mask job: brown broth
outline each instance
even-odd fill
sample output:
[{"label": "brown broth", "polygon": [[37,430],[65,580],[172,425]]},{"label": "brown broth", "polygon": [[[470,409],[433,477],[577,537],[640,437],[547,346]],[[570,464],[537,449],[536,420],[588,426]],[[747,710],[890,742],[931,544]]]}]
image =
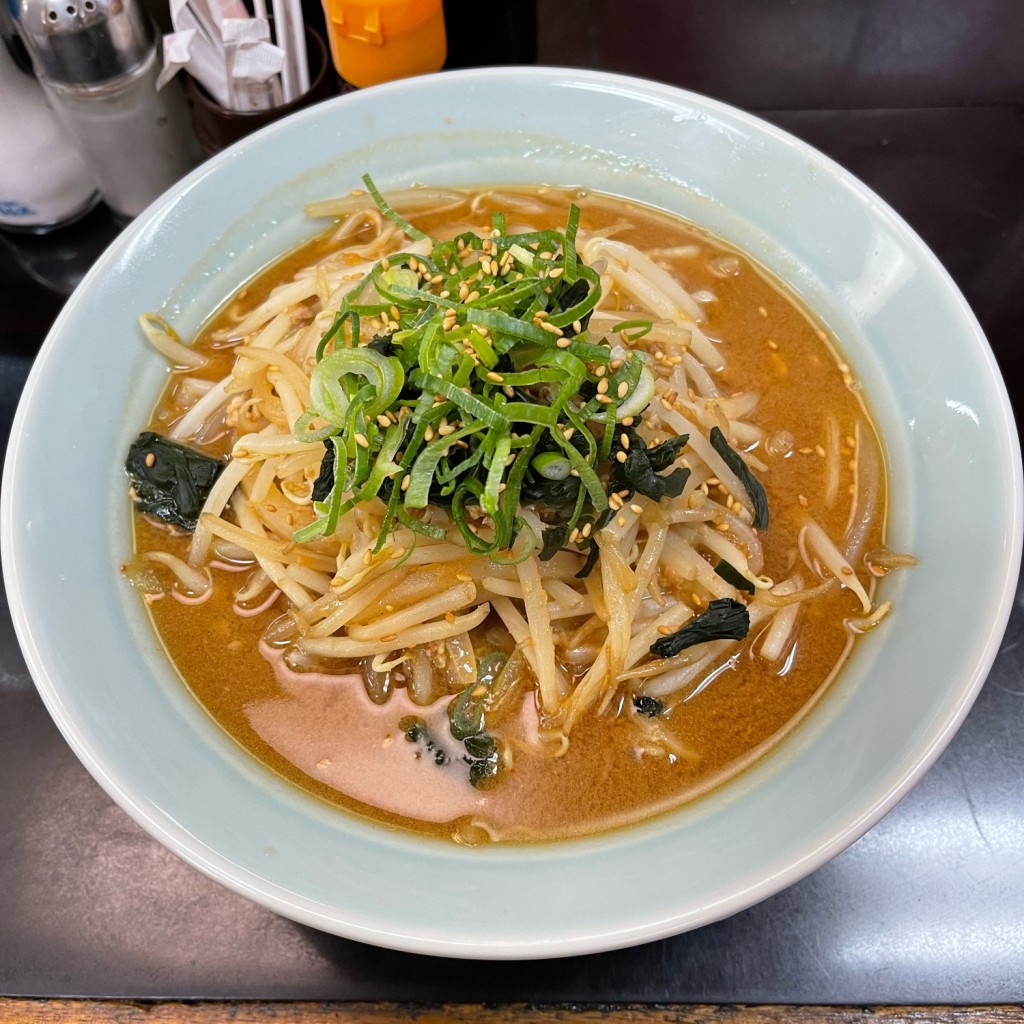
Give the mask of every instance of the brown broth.
[{"label": "brown broth", "polygon": [[[251,618],[240,618],[230,610],[235,581],[227,577],[207,603],[194,607],[165,598],[150,605],[153,622],[174,664],[198,700],[229,735],[265,764],[313,795],[375,821],[447,838],[479,839],[482,833],[465,825],[477,820],[499,839],[559,839],[626,825],[687,802],[738,773],[781,741],[815,705],[849,652],[850,637],[842,622],[860,607],[850,592],[836,590],[807,607],[793,652],[781,670],[752,656],[748,637],[737,662],[691,702],[676,703],[668,719],[672,732],[694,755],[674,760],[637,756],[635,725],[613,713],[586,716],[573,732],[567,753],[559,759],[532,755],[516,739],[520,730],[514,715],[502,727],[513,753],[513,765],[494,789],[482,793],[471,789],[446,803],[420,801],[408,771],[414,755],[397,724],[413,708],[399,695],[381,709],[371,704],[357,678],[334,685],[294,676],[280,683],[257,647],[260,634],[285,604]],[[706,305],[706,333],[723,340],[729,368],[718,378],[725,392],[753,390],[762,396],[754,419],[766,432],[789,431],[796,448],[787,458],[757,451],[770,469],[761,475],[772,512],[772,525],[763,537],[766,575],[782,579],[799,559],[793,540],[808,508],[832,537],[842,537],[849,512],[852,474],[844,459],[839,498],[832,510],[824,508],[825,462],[816,449],[825,443],[825,414],[836,416],[843,439],[860,423],[862,444],[877,444],[862,397],[834,342],[777,280],[743,255],[703,231],[668,216],[608,197],[545,191],[560,207],[549,219],[529,217],[534,227],[561,227],[570,197],[582,207],[585,228],[628,225],[615,236],[645,249],[693,245],[699,254],[671,261],[688,290],[710,289],[718,298]],[[318,238],[272,267],[243,290],[244,309],[255,307],[273,285],[328,249]],[[157,549],[184,553],[187,542],[137,516],[137,552]],[[724,255],[738,260],[739,273],[722,277],[711,264]],[[223,312],[211,321],[196,347],[207,350]],[[884,515],[879,511],[867,548],[881,544]],[[229,352],[216,358],[210,377],[228,372]],[[155,412],[152,429],[166,429],[166,403]],[[488,224],[491,208],[486,201],[472,223]],[[440,225],[418,217],[419,227],[440,233]],[[422,774],[437,770],[421,760],[412,771]]]}]

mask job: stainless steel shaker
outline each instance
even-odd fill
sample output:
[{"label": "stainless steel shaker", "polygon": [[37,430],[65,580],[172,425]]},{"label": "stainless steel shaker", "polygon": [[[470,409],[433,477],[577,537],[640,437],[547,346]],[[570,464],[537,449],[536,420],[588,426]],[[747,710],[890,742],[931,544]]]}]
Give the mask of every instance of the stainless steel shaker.
[{"label": "stainless steel shaker", "polygon": [[184,100],[176,83],[158,93],[159,55],[155,28],[137,0],[12,0],[16,25],[51,104],[84,155],[104,200],[120,218],[130,219],[192,168],[197,158]]}]

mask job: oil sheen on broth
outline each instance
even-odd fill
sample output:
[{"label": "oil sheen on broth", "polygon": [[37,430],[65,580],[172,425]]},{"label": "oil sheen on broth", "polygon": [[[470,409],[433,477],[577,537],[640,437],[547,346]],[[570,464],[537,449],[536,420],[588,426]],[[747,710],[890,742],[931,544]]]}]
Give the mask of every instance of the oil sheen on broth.
[{"label": "oil sheen on broth", "polygon": [[[236,582],[229,580],[197,607],[170,598],[151,602],[150,614],[172,661],[205,710],[246,750],[301,788],[346,810],[382,823],[465,842],[493,840],[528,841],[566,838],[623,826],[687,802],[739,773],[778,743],[818,702],[851,649],[852,638],[843,621],[860,610],[850,591],[836,587],[803,609],[796,638],[782,662],[770,664],[751,655],[759,630],[754,629],[712,681],[693,700],[667,699],[668,713],[660,720],[685,752],[683,756],[646,753],[620,701],[579,720],[561,757],[530,743],[531,717],[515,708],[491,728],[512,760],[492,789],[480,791],[467,784],[465,773],[438,766],[422,744],[408,740],[401,719],[419,715],[442,747],[458,747],[446,731],[445,699],[426,709],[412,704],[399,683],[383,705],[372,702],[357,677],[333,682],[322,675],[274,670],[259,648],[260,633],[284,610],[284,598],[259,614],[242,618],[231,609]],[[792,572],[799,557],[793,541],[809,508],[830,537],[842,537],[847,525],[855,473],[850,444],[878,445],[862,397],[832,340],[778,282],[747,257],[687,223],[633,204],[592,193],[543,191],[549,214],[528,218],[534,228],[563,227],[570,199],[582,210],[581,229],[605,232],[652,254],[703,301],[706,335],[721,340],[729,362],[719,382],[725,394],[752,391],[760,395],[755,417],[767,440],[755,450],[768,469],[760,473],[773,517],[764,537],[764,575],[777,580]],[[275,285],[329,250],[330,231],[265,271],[233,300],[233,316],[257,305]],[[469,225],[489,225],[494,203],[485,196],[474,207],[416,219],[418,227],[442,239]],[[209,322],[195,347],[211,356],[201,375],[217,380],[231,369],[232,348],[212,342],[229,315],[223,310]],[[189,540],[136,515],[137,554],[156,549],[185,555]],[[838,425],[842,448],[839,499],[825,472],[827,433]],[[173,379],[150,424],[164,432],[173,413]],[[884,500],[880,500],[864,550],[882,545]],[[490,620],[477,631],[491,631],[496,646],[510,646]],[[684,596],[687,587],[677,579],[661,579],[665,589]],[[231,447],[224,437],[206,446],[217,455]]]}]

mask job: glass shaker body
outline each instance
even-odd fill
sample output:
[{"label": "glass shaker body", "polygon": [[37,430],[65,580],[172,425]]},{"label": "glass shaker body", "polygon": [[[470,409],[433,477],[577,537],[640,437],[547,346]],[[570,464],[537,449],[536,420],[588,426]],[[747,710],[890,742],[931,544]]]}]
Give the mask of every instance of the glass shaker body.
[{"label": "glass shaker body", "polygon": [[55,81],[41,74],[40,79],[55,111],[87,159],[103,198],[115,213],[123,218],[133,218],[195,165],[196,157],[185,101],[176,82],[158,93],[156,83],[160,68],[155,45],[141,65],[132,71],[103,83],[87,85]]}]

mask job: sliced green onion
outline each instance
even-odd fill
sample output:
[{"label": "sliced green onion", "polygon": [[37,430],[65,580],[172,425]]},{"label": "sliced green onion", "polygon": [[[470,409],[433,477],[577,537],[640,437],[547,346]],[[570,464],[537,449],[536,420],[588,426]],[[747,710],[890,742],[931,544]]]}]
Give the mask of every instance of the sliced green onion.
[{"label": "sliced green onion", "polygon": [[458,431],[430,442],[418,456],[412,466],[410,473],[410,481],[404,499],[404,507],[418,509],[427,507],[430,487],[434,481],[434,476],[438,463],[454,442],[479,431],[479,424],[474,423]]},{"label": "sliced green onion", "polygon": [[382,355],[373,349],[364,347],[356,349],[338,349],[324,356],[312,372],[310,379],[310,396],[312,409],[330,422],[342,427],[350,399],[347,389],[349,378],[365,378],[375,389],[375,399],[366,408],[367,415],[374,417],[389,408],[401,392],[404,381],[404,372],[398,359]]},{"label": "sliced green onion", "polygon": [[638,363],[637,381],[617,408],[617,416],[619,420],[638,416],[649,404],[655,395],[656,385],[653,374],[647,367],[641,353],[637,352],[633,357],[633,361]]},{"label": "sliced green onion", "polygon": [[547,480],[563,480],[569,476],[572,468],[571,462],[565,457],[553,452],[546,452],[534,457],[531,464],[532,468]]},{"label": "sliced green onion", "polygon": [[445,530],[439,527],[424,522],[410,515],[400,504],[396,511],[396,518],[405,526],[414,532],[431,538],[435,540],[443,540],[446,536]]},{"label": "sliced green onion", "polygon": [[556,327],[563,328],[583,319],[596,307],[601,295],[600,276],[589,267],[579,263],[577,270],[578,278],[586,280],[591,286],[586,296],[578,303],[569,309],[551,316],[547,321]]},{"label": "sliced green onion", "polygon": [[402,229],[408,236],[418,240],[426,238],[426,234],[413,226],[407,221],[390,206],[381,194],[372,180],[369,174],[364,174],[362,179],[375,203],[382,214]]},{"label": "sliced green onion", "polygon": [[328,344],[336,339],[340,333],[344,338],[343,331],[344,324],[348,320],[352,322],[351,335],[354,345],[358,343],[360,324],[359,314],[352,310],[344,307],[336,314],[334,322],[321,339],[316,350],[316,361],[320,361]]},{"label": "sliced green onion", "polygon": [[484,511],[493,518],[497,516],[500,498],[501,487],[505,473],[506,463],[511,452],[511,438],[506,435],[497,439],[491,458],[490,466],[481,498],[481,505]]},{"label": "sliced green onion", "polygon": [[493,310],[467,307],[467,322],[482,326],[493,332],[499,332],[514,338],[537,342],[545,345],[554,344],[550,334],[534,324],[520,320],[508,314]]},{"label": "sliced green onion", "polygon": [[[400,252],[381,258],[345,297],[317,348],[317,364],[310,377],[310,404],[294,425],[296,437],[334,446],[333,487],[313,506],[317,519],[296,533],[296,539],[308,540],[333,534],[340,516],[356,504],[387,496],[387,506],[374,550],[381,552],[396,523],[439,540],[451,531],[413,514],[433,503],[447,509],[468,550],[511,565],[527,557],[542,544],[535,516],[520,506],[525,484],[540,495],[548,485],[559,530],[605,522],[610,513],[606,489],[617,419],[640,414],[653,394],[653,378],[641,355],[593,338],[585,325],[601,294],[600,275],[580,261],[576,243],[582,213],[572,204],[565,229],[507,234],[507,216],[495,212],[485,238],[470,230],[451,240],[431,240],[429,256]],[[381,213],[414,239],[427,237],[393,210],[367,175],[365,183]],[[625,360],[614,373],[604,373],[611,402],[581,401],[599,381],[594,367],[606,367],[614,357]],[[361,336],[369,320],[380,317],[386,324],[386,344]],[[648,321],[624,320],[615,328],[634,340],[650,328]],[[507,267],[511,258],[514,274],[490,272],[492,259]],[[474,505],[487,520],[486,526],[466,516]],[[568,290],[548,275],[557,267]]]},{"label": "sliced green onion", "polygon": [[432,393],[442,395],[467,414],[483,422],[491,429],[503,432],[509,429],[509,419],[485,400],[461,389],[453,383],[442,378],[429,375],[420,371],[413,375],[413,383],[424,389],[424,393]]},{"label": "sliced green onion", "polygon": [[650,332],[653,327],[652,321],[645,319],[633,319],[619,322],[610,328],[610,332],[619,334],[626,332],[628,340],[632,342],[638,340]]},{"label": "sliced green onion", "polygon": [[581,481],[586,489],[595,508],[599,511],[604,511],[608,506],[607,496],[598,476],[592,466],[580,454],[559,432],[555,431],[551,435],[563,450],[574,468],[578,473]]},{"label": "sliced green onion", "polygon": [[510,422],[532,423],[553,427],[557,425],[557,410],[551,407],[520,402],[508,402],[500,407],[500,411]]},{"label": "sliced green onion", "polygon": [[575,204],[571,204],[567,224],[565,230],[563,247],[564,279],[572,285],[578,278],[578,258],[575,243],[576,235],[578,230],[580,217],[580,210]]}]

